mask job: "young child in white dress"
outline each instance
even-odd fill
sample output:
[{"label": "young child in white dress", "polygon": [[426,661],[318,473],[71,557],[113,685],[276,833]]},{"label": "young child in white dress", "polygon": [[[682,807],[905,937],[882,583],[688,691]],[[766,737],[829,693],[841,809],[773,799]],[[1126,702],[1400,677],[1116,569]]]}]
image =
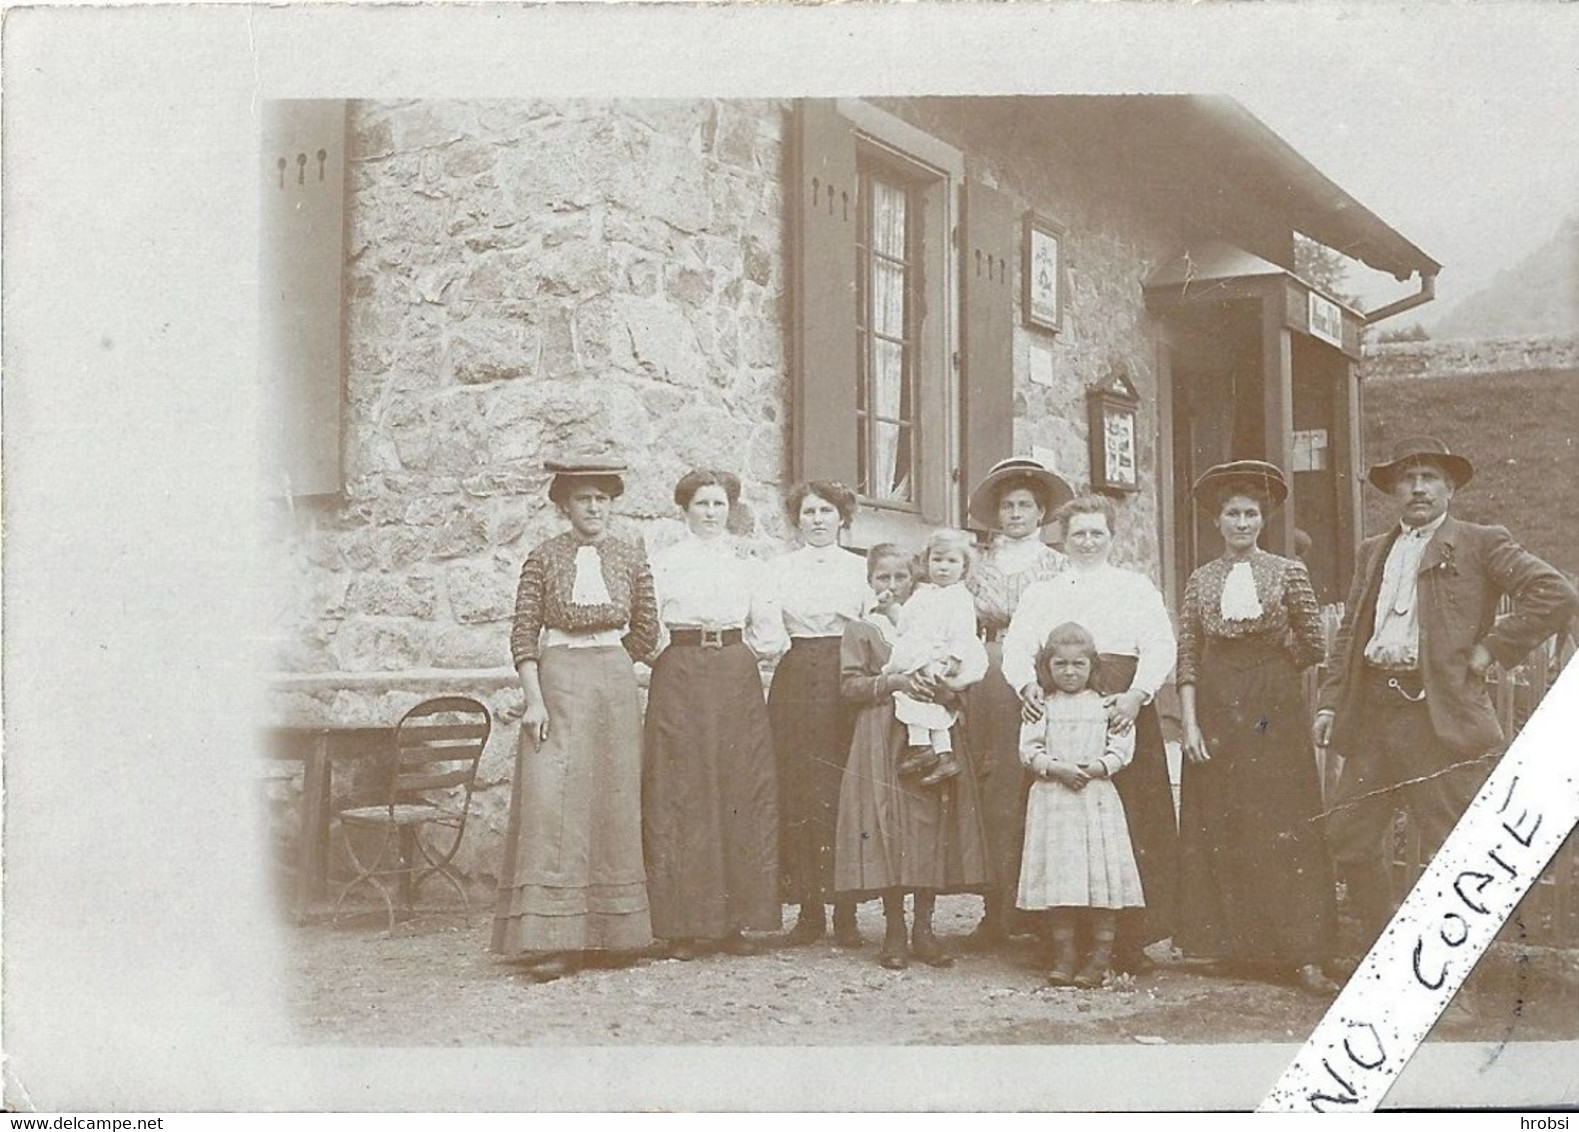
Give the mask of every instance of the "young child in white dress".
[{"label": "young child in white dress", "polygon": [[[1134,753],[1134,732],[1111,733],[1103,698],[1088,686],[1098,656],[1094,640],[1084,627],[1068,621],[1052,630],[1037,659],[1037,675],[1047,696],[1042,720],[1021,726],[1020,761],[1036,775],[1028,797],[1017,906],[1022,909],[1049,912],[1054,955],[1047,977],[1051,985],[1091,988],[1102,985],[1111,957],[1118,909],[1145,906],[1122,801],[1110,777],[1129,763]],[[1092,945],[1077,973],[1076,932],[1082,917],[1086,920]]]},{"label": "young child in white dress", "polygon": [[[923,673],[944,688],[958,692],[983,679],[989,662],[977,632],[974,598],[963,582],[969,573],[974,553],[969,533],[948,529],[933,532],[921,553],[924,581],[918,585],[899,613],[896,641],[885,671],[893,673]],[[902,692],[894,692],[895,717],[907,727],[909,751],[898,767],[902,774],[926,772],[920,783],[929,787],[959,774],[960,765],[953,752],[950,730],[960,713],[940,703],[922,701]]]}]

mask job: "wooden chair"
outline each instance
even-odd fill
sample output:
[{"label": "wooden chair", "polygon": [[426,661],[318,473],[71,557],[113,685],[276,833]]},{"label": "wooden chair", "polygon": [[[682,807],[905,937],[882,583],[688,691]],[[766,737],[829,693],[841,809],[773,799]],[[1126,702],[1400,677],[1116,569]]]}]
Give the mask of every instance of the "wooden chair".
[{"label": "wooden chair", "polygon": [[[491,729],[491,716],[486,706],[469,697],[449,696],[427,700],[408,711],[396,727],[386,799],[383,804],[349,807],[338,812],[348,858],[358,873],[342,889],[333,908],[337,915],[348,893],[365,882],[375,886],[387,906],[391,931],[395,922],[395,904],[388,880],[396,880],[401,905],[409,913],[422,882],[437,872],[460,894],[464,910],[469,914],[468,896],[452,862],[463,838],[479,762]],[[376,854],[365,843],[359,853],[355,831],[377,833]],[[442,801],[431,800],[430,793],[441,790],[447,792]]]}]

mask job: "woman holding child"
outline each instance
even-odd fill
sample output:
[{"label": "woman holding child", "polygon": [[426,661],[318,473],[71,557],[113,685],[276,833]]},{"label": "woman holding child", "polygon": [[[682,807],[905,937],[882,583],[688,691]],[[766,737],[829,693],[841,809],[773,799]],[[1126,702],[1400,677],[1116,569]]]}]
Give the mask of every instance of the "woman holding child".
[{"label": "woman holding child", "polygon": [[1113,959],[1116,969],[1133,972],[1152,965],[1143,947],[1172,935],[1177,867],[1177,828],[1160,722],[1152,701],[1173,668],[1177,642],[1160,592],[1145,575],[1109,564],[1117,518],[1112,500],[1089,494],[1064,504],[1057,516],[1063,523],[1070,569],[1027,588],[1013,617],[1003,644],[1003,673],[1010,686],[1018,691],[1026,720],[1040,719],[1046,695],[1037,677],[1036,659],[1055,628],[1069,621],[1080,624],[1092,635],[1100,658],[1091,685],[1105,699],[1111,726],[1118,732],[1135,730],[1134,760],[1112,780],[1122,801],[1145,898],[1145,908],[1120,914]]},{"label": "woman holding child", "polygon": [[[959,695],[947,686],[959,676],[936,675],[925,665],[910,671],[893,671],[890,663],[899,635],[897,623],[916,586],[918,566],[908,553],[891,544],[879,544],[867,554],[867,579],[876,605],[869,615],[846,626],[841,646],[841,696],[858,711],[840,793],[835,849],[835,888],[840,899],[853,900],[882,897],[887,924],[880,962],[889,969],[903,969],[912,957],[939,967],[953,963],[932,932],[934,898],[941,893],[981,890],[987,880],[987,853],[969,751],[955,752],[963,771],[923,786],[924,773],[901,774],[900,765],[911,753],[907,728],[895,716],[896,693],[958,711]],[[904,912],[904,893],[914,893],[914,926],[907,933]]]}]

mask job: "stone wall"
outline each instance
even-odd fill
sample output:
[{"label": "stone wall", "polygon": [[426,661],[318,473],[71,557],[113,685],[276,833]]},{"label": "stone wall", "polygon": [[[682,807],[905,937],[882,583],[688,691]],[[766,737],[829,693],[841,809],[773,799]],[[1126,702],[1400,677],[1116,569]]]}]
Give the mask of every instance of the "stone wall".
[{"label": "stone wall", "polygon": [[1579,369],[1579,336],[1549,336],[1532,338],[1376,343],[1367,345],[1359,373],[1362,380],[1373,378],[1388,379],[1507,373],[1554,369]]},{"label": "stone wall", "polygon": [[746,482],[739,534],[781,533],[776,496],[786,471],[782,152],[785,112],[774,103],[714,102],[677,103],[358,103],[351,106],[346,271],[345,499],[302,502],[277,517],[278,548],[287,561],[278,606],[276,715],[290,721],[391,720],[424,695],[461,687],[489,699],[500,722],[484,762],[477,837],[468,837],[467,872],[490,874],[502,834],[520,700],[508,654],[509,621],[520,564],[531,547],[562,527],[544,494],[541,460],[556,451],[618,447],[638,469],[618,507],[620,528],[662,546],[682,531],[668,492],[686,467],[710,464],[740,469]]},{"label": "stone wall", "polygon": [[[497,720],[462,868],[483,883],[492,878],[504,826],[520,699],[506,647],[516,576],[528,549],[563,525],[545,498],[541,458],[566,448],[619,448],[637,470],[618,505],[619,527],[661,548],[682,532],[669,493],[681,472],[699,463],[740,470],[745,490],[735,525],[769,551],[786,533],[777,498],[787,473],[786,238],[782,195],[788,103],[700,101],[651,103],[385,102],[352,105],[346,260],[345,497],[279,509],[275,716],[288,721],[390,721],[423,696],[460,689],[489,700]],[[1099,154],[1057,164],[970,100],[891,100],[879,104],[965,152],[969,172],[1066,224],[1067,307],[1058,335],[1016,324],[1014,453],[1049,448],[1067,479],[1088,480],[1085,387],[1120,368],[1142,393],[1140,497],[1125,506],[1116,557],[1156,575],[1155,360],[1140,285],[1153,265],[1178,248],[1178,235],[1126,202],[1122,170]]]}]

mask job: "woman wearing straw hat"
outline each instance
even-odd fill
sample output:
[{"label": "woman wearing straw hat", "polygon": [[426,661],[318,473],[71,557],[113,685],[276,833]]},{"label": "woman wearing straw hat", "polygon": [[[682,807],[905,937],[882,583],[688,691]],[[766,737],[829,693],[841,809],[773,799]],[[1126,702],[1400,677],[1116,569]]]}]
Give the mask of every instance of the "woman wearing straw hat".
[{"label": "woman wearing straw hat", "polygon": [[1187,953],[1226,961],[1247,973],[1275,973],[1316,994],[1330,994],[1339,989],[1321,970],[1337,945],[1334,882],[1322,835],[1319,777],[1308,732],[1300,672],[1323,659],[1324,646],[1316,598],[1304,563],[1259,549],[1258,538],[1267,517],[1288,497],[1288,485],[1277,466],[1256,460],[1240,460],[1210,468],[1192,488],[1196,505],[1213,514],[1225,551],[1190,575],[1183,600],[1176,671],[1183,717],[1185,759],[1181,791],[1181,898],[1175,943]]},{"label": "woman wearing straw hat", "polygon": [[575,971],[589,952],[635,953],[651,944],[640,804],[642,729],[632,659],[647,660],[658,646],[658,618],[653,579],[642,541],[617,538],[608,530],[613,500],[623,493],[624,464],[605,458],[546,462],[551,478],[548,494],[572,527],[534,548],[522,568],[510,646],[525,696],[492,943],[493,952],[531,961],[534,978],[549,979]]},{"label": "woman wearing straw hat", "polygon": [[968,512],[974,526],[994,532],[992,544],[967,582],[975,597],[978,622],[985,632],[990,665],[987,676],[969,690],[965,719],[969,746],[982,776],[982,801],[991,859],[991,887],[985,899],[985,913],[972,938],[985,945],[1003,939],[1012,916],[1018,882],[1029,779],[1019,757],[1020,703],[1016,692],[1003,680],[1001,639],[1027,587],[1058,574],[1067,565],[1064,555],[1041,541],[1041,532],[1055,510],[1074,496],[1068,484],[1037,461],[1026,458],[1008,458],[994,465],[971,493]]}]

